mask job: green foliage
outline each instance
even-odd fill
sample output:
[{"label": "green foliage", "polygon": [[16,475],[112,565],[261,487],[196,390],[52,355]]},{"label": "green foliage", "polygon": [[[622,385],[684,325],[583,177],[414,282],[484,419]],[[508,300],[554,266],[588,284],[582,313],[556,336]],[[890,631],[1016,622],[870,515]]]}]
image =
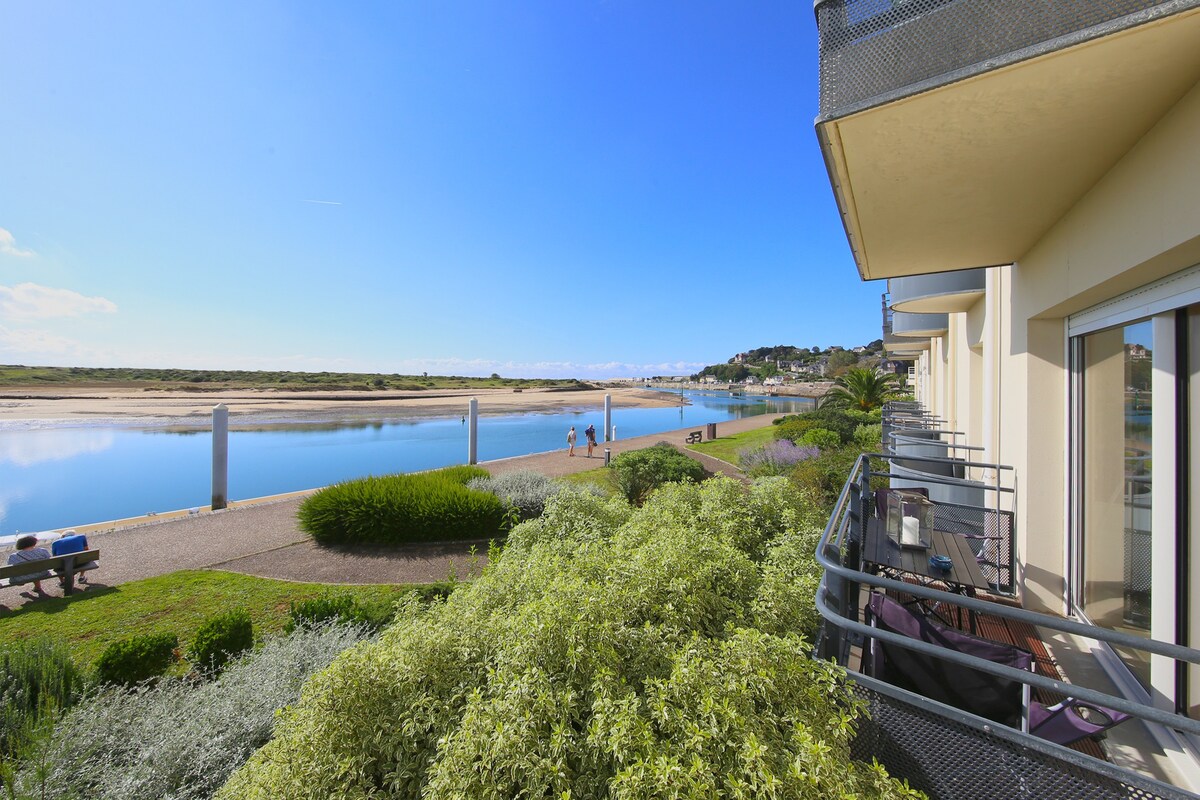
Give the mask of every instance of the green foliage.
[{"label": "green foliage", "polygon": [[807,431],[820,428],[832,431],[837,434],[842,444],[851,443],[858,425],[869,420],[848,411],[834,408],[819,408],[801,414],[783,416],[774,422],[776,438],[784,438],[800,443]]},{"label": "green foliage", "polygon": [[862,424],[856,429],[853,441],[855,446],[866,452],[878,452],[882,447],[882,423],[876,423],[874,424]]},{"label": "green foliage", "polygon": [[244,609],[235,609],[230,611],[210,617],[198,630],[189,647],[188,657],[194,666],[206,673],[219,673],[227,662],[253,646],[253,627],[249,613]]},{"label": "green foliage", "polygon": [[842,448],[823,451],[818,457],[799,463],[792,473],[792,478],[802,490],[827,509],[832,507],[852,470],[855,462],[861,451],[854,448]]},{"label": "green foliage", "polygon": [[687,481],[697,482],[703,480],[706,474],[700,463],[677,450],[667,442],[660,442],[650,447],[620,454],[610,462],[618,485],[626,499],[635,504],[642,504],[652,491],[665,483]]},{"label": "green foliage", "polygon": [[811,428],[803,434],[798,444],[816,447],[822,451],[838,448],[842,446],[842,440],[838,433],[824,428]]},{"label": "green foliage", "polygon": [[[283,581],[214,570],[183,570],[156,577],[122,584],[118,590],[96,586],[86,592],[39,600],[36,613],[27,613],[30,609],[0,610],[0,643],[52,635],[68,644],[73,661],[89,672],[105,648],[114,641],[132,636],[166,630],[178,633],[181,642],[188,642],[213,610],[240,607],[249,609],[255,630],[261,634],[281,631],[288,619],[289,603],[322,595],[330,589],[324,584]],[[351,594],[367,605],[379,604],[390,608],[396,600],[415,590],[430,598],[449,592],[447,584],[416,585],[346,585],[338,588],[340,593]]]},{"label": "green foliage", "polygon": [[473,479],[467,484],[468,488],[493,494],[515,509],[520,520],[532,519],[541,514],[547,499],[562,490],[563,484],[539,473],[527,470],[520,470],[493,477],[482,477]]},{"label": "green foliage", "polygon": [[301,629],[288,636],[268,636],[262,647],[231,663],[217,679],[202,681],[169,677],[134,690],[108,686],[87,697],[59,722],[54,734],[33,760],[28,758],[21,771],[18,797],[46,800],[161,800],[205,800],[270,737],[276,711],[296,701],[309,675],[327,666],[336,655],[369,636],[363,629],[342,624]]},{"label": "green foliage", "polygon": [[372,477],[335,484],[307,497],[296,514],[301,528],[321,544],[390,544],[494,537],[502,531],[506,516],[506,504],[494,495],[469,489],[464,484],[471,479],[488,476],[486,471],[476,467],[453,467],[429,473]]},{"label": "green foliage", "polygon": [[0,758],[10,757],[19,751],[42,719],[50,717],[73,704],[84,690],[84,679],[72,660],[67,647],[61,640],[41,637],[28,640],[11,641],[0,647]]},{"label": "green foliage", "polygon": [[831,373],[836,375],[857,363],[859,359],[857,354],[848,350],[834,351],[828,358],[828,368]]},{"label": "green foliage", "polygon": [[824,397],[821,402],[823,408],[845,407],[868,411],[881,407],[885,402],[893,398],[898,392],[898,378],[895,374],[883,372],[876,368],[851,369],[836,379],[835,385]]},{"label": "green foliage", "polygon": [[279,713],[274,738],[225,784],[217,798],[245,800],[328,798],[619,798],[630,800],[668,797],[891,798],[912,795],[878,768],[850,761],[849,746],[861,708],[839,668],[807,657],[811,645],[795,631],[812,629],[818,516],[784,478],[750,487],[720,477],[701,484],[664,485],[639,510],[619,499],[565,492],[550,499],[543,516],[515,528],[502,555],[475,582],[461,587],[442,604],[412,608],[376,642],[349,650],[307,683],[298,702]]},{"label": "green foliage", "polygon": [[362,602],[353,595],[342,593],[334,594],[330,593],[319,597],[292,602],[289,607],[289,620],[284,631],[290,633],[298,628],[313,626],[328,622],[360,626],[367,630],[379,631],[394,619],[394,609],[390,604],[380,603],[369,604]]},{"label": "green foliage", "polygon": [[113,642],[105,650],[97,661],[95,666],[97,682],[130,687],[163,675],[176,659],[179,642],[176,634],[165,632],[138,635]]}]

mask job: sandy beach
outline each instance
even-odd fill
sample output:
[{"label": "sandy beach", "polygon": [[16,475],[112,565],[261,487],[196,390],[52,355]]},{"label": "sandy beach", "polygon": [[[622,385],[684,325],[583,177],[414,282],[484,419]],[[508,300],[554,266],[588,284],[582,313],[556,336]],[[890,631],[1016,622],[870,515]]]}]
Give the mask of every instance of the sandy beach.
[{"label": "sandy beach", "polygon": [[528,389],[458,389],[421,391],[307,392],[243,389],[199,393],[137,389],[33,386],[7,387],[0,392],[0,425],[11,427],[27,424],[125,424],[202,426],[210,422],[213,405],[224,403],[230,410],[230,428],[260,427],[264,425],[397,419],[465,414],[469,398],[476,397],[482,415],[548,411],[579,407],[602,408],[605,394],[612,394],[614,407],[664,407],[677,405],[679,397],[648,390],[621,387],[595,390]]}]

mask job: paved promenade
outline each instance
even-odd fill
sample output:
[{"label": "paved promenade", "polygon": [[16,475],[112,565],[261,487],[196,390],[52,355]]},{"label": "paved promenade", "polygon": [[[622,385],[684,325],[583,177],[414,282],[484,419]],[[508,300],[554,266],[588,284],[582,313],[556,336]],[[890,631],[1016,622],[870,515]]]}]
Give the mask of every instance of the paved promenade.
[{"label": "paved promenade", "polygon": [[[278,579],[312,582],[365,584],[419,583],[445,579],[453,569],[460,578],[465,577],[473,563],[477,568],[486,556],[487,542],[475,544],[479,557],[472,558],[469,543],[433,544],[386,549],[332,549],[317,546],[299,530],[295,514],[300,503],[311,491],[222,510],[155,521],[140,520],[140,524],[100,533],[88,533],[90,545],[101,550],[101,567],[90,574],[93,585],[110,586],[184,569],[220,569]],[[602,467],[605,445],[614,455],[665,441],[681,447],[688,433],[704,426],[691,427],[596,446],[594,459],[585,458],[586,445],[577,445],[575,457],[567,457],[566,449],[481,463],[492,475],[527,469],[555,477]],[[765,415],[718,423],[719,437],[769,425],[777,415]],[[715,459],[682,450],[703,463],[709,471],[741,477],[733,467]],[[0,589],[0,605],[12,607],[26,601],[16,587]],[[44,582],[47,592],[59,592],[53,580]]]}]

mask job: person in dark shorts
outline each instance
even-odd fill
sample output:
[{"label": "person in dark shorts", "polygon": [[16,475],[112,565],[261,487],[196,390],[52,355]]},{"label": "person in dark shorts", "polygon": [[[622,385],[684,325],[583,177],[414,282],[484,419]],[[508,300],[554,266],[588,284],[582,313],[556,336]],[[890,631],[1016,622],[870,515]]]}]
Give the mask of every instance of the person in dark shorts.
[{"label": "person in dark shorts", "polygon": [[594,426],[590,424],[584,431],[587,444],[587,457],[592,458],[593,450],[596,445],[596,432]]}]

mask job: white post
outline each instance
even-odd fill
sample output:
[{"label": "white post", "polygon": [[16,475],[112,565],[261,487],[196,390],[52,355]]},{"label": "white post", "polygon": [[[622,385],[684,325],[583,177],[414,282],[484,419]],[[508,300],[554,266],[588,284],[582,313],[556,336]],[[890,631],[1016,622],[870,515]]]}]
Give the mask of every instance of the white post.
[{"label": "white post", "polygon": [[469,402],[468,421],[468,464],[473,465],[477,463],[477,442],[478,402],[477,398],[470,398]]},{"label": "white post", "polygon": [[212,492],[211,509],[216,510],[226,508],[228,499],[228,408],[223,404],[218,404],[213,408],[212,415]]},{"label": "white post", "polygon": [[612,432],[611,441],[616,441],[616,426],[612,426]]},{"label": "white post", "polygon": [[604,398],[604,434],[606,442],[613,440],[613,431],[611,417],[611,394],[606,394]]}]

